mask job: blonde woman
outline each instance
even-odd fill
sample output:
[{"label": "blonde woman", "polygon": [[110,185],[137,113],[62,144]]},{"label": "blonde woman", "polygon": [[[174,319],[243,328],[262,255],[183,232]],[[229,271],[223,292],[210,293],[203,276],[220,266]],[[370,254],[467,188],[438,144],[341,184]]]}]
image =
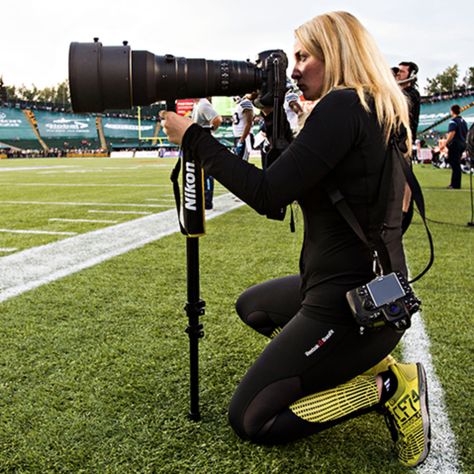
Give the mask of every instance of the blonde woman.
[{"label": "blonde woman", "polygon": [[[325,186],[329,179],[334,181],[366,234],[372,236],[382,228],[391,268],[407,274],[401,236],[402,203],[404,180],[400,167],[393,166],[388,193],[379,194],[389,138],[396,134],[401,148],[411,150],[407,104],[386,62],[369,34],[355,17],[345,12],[332,12],[316,17],[296,29],[293,78],[307,100],[319,100],[299,134],[281,156],[265,173],[236,157],[197,126],[173,113],[164,113],[165,129],[171,141],[181,144],[199,158],[205,170],[261,214],[267,214],[297,200],[304,215],[304,239],[300,260],[300,274],[287,276],[257,285],[245,291],[237,302],[237,312],[244,322],[272,340],[241,381],[230,403],[229,421],[239,437],[258,443],[271,444],[288,442],[320,431],[350,418],[374,409],[385,411],[395,442],[396,453],[403,465],[416,466],[428,456],[430,439],[426,379],[422,364],[399,364],[389,357],[403,334],[389,326],[361,333],[351,314],[345,294],[373,279],[373,259],[368,248],[357,236],[329,199]],[[382,195],[386,196],[385,222],[378,221],[374,214],[375,205]]]}]

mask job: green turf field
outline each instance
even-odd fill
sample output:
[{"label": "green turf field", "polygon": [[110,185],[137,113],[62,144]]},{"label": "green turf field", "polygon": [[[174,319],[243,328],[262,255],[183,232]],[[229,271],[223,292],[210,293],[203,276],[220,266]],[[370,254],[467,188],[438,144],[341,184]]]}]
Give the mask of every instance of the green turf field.
[{"label": "green turf field", "polygon": [[[245,206],[207,222],[207,236],[201,239],[201,294],[207,304],[204,318],[205,337],[200,344],[202,422],[188,421],[188,338],[184,331],[187,322],[183,309],[186,297],[184,236],[175,234],[0,303],[0,472],[17,473],[270,473],[406,473],[393,454],[391,438],[380,415],[370,414],[283,448],[255,446],[238,439],[227,423],[226,408],[236,384],[264,347],[267,341],[243,325],[235,314],[233,303],[243,289],[265,279],[296,272],[302,233],[301,215],[297,215],[297,232],[291,235],[288,224],[266,220]],[[169,175],[175,161],[127,159],[0,160],[0,229],[8,230],[85,233],[115,224],[83,220],[112,220],[119,223],[146,215],[114,212],[155,213],[174,208]],[[444,393],[450,425],[454,433],[462,473],[474,472],[472,413],[473,267],[473,231],[465,225],[470,218],[468,176],[463,175],[463,191],[448,191],[449,171],[418,164],[415,172],[422,183],[436,246],[436,261],[431,271],[415,287],[423,302],[423,317],[430,340],[433,362]],[[0,257],[67,238],[73,234],[37,234],[0,232]],[[412,275],[423,269],[430,255],[423,227],[417,215],[405,239]],[[226,191],[217,185],[217,196]]]}]

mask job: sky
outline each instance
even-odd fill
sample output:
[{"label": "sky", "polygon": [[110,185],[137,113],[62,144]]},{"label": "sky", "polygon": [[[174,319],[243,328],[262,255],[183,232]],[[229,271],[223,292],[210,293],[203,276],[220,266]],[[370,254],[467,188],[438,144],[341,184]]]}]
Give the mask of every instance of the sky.
[{"label": "sky", "polygon": [[14,0],[1,3],[0,75],[7,85],[44,87],[56,85],[68,77],[68,51],[70,42],[90,42],[96,36],[106,46],[120,45],[126,39],[133,49],[149,51],[157,55],[171,54],[190,58],[254,60],[259,52],[268,49],[282,49],[289,55],[290,65],[294,41],[294,30],[304,22],[321,13],[337,10],[344,10],[356,15],[373,36],[390,66],[405,60],[412,60],[420,66],[419,78],[420,92],[424,92],[427,77],[432,78],[450,66],[458,63],[461,79],[469,67],[474,66],[472,47],[474,43],[474,3],[470,0],[458,0],[452,9],[446,0],[295,0],[180,0],[166,1],[158,0],[124,1],[80,0],[76,2],[64,0]]}]

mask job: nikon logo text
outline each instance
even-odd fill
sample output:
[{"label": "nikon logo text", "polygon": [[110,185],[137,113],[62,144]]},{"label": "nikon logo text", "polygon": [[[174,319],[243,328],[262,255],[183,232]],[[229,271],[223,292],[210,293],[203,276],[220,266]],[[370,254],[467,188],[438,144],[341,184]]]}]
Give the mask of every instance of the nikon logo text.
[{"label": "nikon logo text", "polygon": [[186,162],[185,177],[184,197],[185,199],[185,208],[192,211],[196,211],[196,187],[195,164],[192,162]]}]

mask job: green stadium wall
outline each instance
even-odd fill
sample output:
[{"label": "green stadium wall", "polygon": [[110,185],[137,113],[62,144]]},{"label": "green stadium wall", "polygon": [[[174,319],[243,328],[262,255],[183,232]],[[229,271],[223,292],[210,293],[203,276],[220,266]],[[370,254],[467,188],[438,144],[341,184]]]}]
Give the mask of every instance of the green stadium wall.
[{"label": "green stadium wall", "polygon": [[28,120],[22,111],[18,109],[4,107],[0,107],[0,141],[11,147],[30,149],[41,149],[41,146]]},{"label": "green stadium wall", "polygon": [[[442,133],[447,133],[448,129],[450,109],[452,105],[457,104],[461,107],[468,105],[474,101],[474,95],[464,97],[450,100],[445,100],[437,102],[421,104],[418,129],[418,133],[428,128],[433,124],[446,117],[449,117],[429,131],[433,130]],[[468,124],[469,127],[474,121],[474,107],[472,107],[460,113]]]}]

